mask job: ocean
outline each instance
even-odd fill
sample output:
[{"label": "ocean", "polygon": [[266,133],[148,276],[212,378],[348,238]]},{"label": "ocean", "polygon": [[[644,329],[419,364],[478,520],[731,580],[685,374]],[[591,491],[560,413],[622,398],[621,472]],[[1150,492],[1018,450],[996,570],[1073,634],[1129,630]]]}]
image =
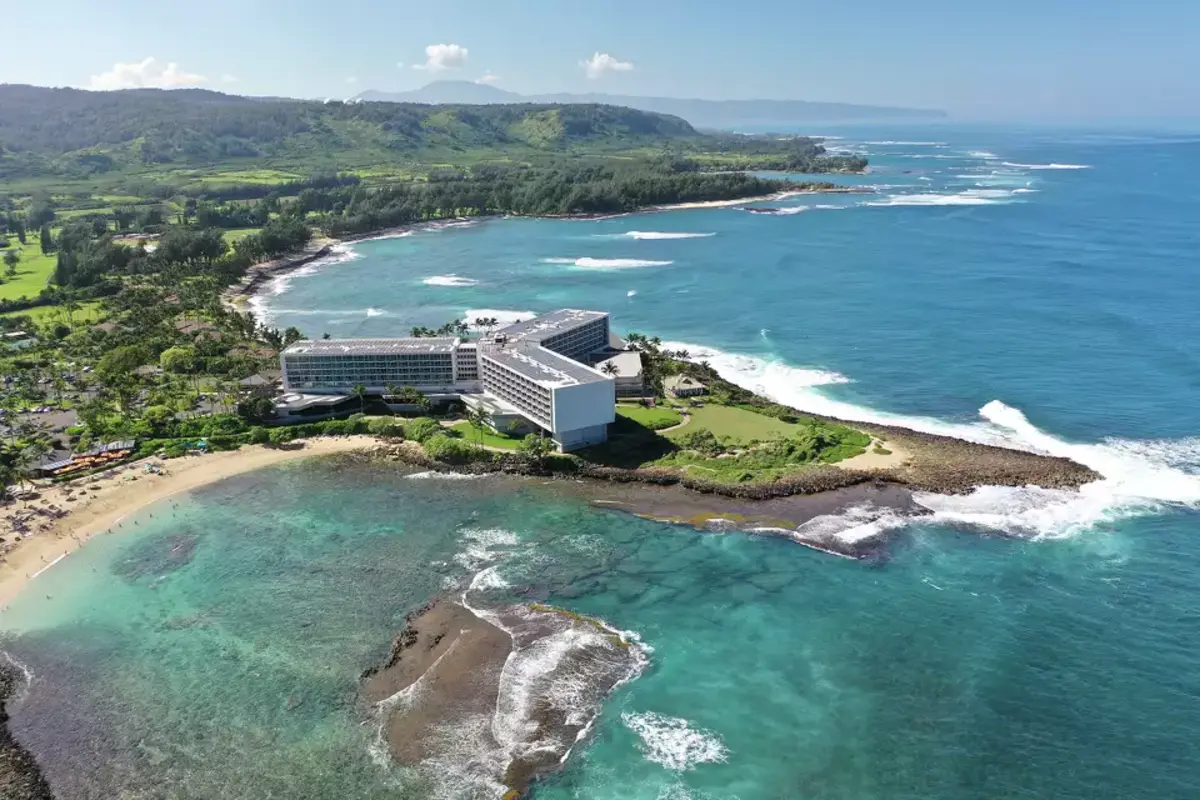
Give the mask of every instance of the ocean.
[{"label": "ocean", "polygon": [[524,591],[637,636],[648,662],[606,701],[590,733],[557,776],[535,788],[537,800],[565,798],[1174,798],[1200,795],[1200,669],[1200,543],[1200,281],[1193,275],[1200,251],[1200,136],[1166,131],[985,127],[823,128],[832,149],[870,155],[870,174],[835,178],[871,193],[794,196],[752,207],[672,211],[590,220],[499,219],[442,224],[401,236],[340,246],[333,258],[280,279],[258,300],[258,314],[275,326],[295,325],[310,336],[388,336],[454,319],[512,318],[563,306],[609,309],[616,331],[653,334],[708,361],[729,379],[799,408],[1072,457],[1105,476],[1077,493],[987,486],[966,497],[917,496],[934,514],[914,520],[853,511],[807,523],[849,538],[884,537],[881,556],[854,562],[809,550],[783,538],[694,531],[598,509],[550,485],[406,476],[391,468],[338,462],[289,465],[229,480],[147,511],[53,567],[0,617],[4,649],[34,677],[12,710],[14,731],[40,760],[60,797],[493,797],[471,767],[469,731],[445,730],[461,756],[439,763],[436,778],[390,765],[378,738],[378,715],[357,697],[359,673],[383,659],[405,616],[435,594],[459,595],[486,569],[499,593]]}]

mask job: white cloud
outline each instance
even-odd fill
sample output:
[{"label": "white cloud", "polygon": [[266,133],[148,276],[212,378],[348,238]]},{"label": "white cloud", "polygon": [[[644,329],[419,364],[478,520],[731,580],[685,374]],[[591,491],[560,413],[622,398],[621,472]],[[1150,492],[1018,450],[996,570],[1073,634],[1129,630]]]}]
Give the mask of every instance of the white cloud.
[{"label": "white cloud", "polygon": [[396,65],[398,69],[402,69],[405,67],[405,63],[401,61],[396,63]]},{"label": "white cloud", "polygon": [[500,76],[494,74],[489,71],[485,71],[485,73],[474,81],[476,84],[489,85],[495,84],[501,80]]},{"label": "white cloud", "polygon": [[90,77],[90,88],[94,90],[112,90],[136,88],[176,88],[199,85],[209,82],[205,76],[184,71],[174,62],[169,62],[164,65],[153,57],[148,57],[138,62],[116,63],[109,71]]},{"label": "white cloud", "polygon": [[345,83],[350,84],[355,84],[359,81],[357,76],[350,76],[345,79]]},{"label": "white cloud", "polygon": [[240,80],[237,76],[230,74],[226,73],[221,76],[220,80],[222,83],[229,84],[236,83]]},{"label": "white cloud", "polygon": [[468,61],[468,49],[457,44],[432,44],[425,47],[426,60],[425,64],[413,64],[414,69],[432,72],[439,72],[462,67]]},{"label": "white cloud", "polygon": [[607,53],[596,51],[592,57],[579,63],[584,69],[589,79],[597,79],[610,72],[631,71],[635,68],[632,62],[621,61]]}]

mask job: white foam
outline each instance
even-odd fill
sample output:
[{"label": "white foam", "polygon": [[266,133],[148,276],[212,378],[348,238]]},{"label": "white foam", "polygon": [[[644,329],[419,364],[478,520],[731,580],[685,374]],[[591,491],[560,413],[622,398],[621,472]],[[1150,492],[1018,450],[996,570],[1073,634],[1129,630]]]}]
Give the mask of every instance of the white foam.
[{"label": "white foam", "polygon": [[651,712],[637,713],[625,712],[621,717],[626,726],[640,737],[642,753],[646,759],[675,771],[691,770],[699,763],[724,763],[728,757],[728,751],[720,737],[715,732],[692,728],[687,720]]},{"label": "white foam", "polygon": [[908,524],[910,519],[891,511],[882,511],[876,507],[864,505],[849,508],[837,514],[822,515],[812,518],[789,533],[791,537],[803,542],[812,541],[818,543],[822,540],[833,538],[847,545],[860,544],[880,537],[890,530]]},{"label": "white foam", "polygon": [[1015,190],[976,188],[951,194],[936,193],[897,194],[878,200],[863,202],[864,206],[968,206],[999,205],[1014,202]]},{"label": "white foam", "polygon": [[387,312],[381,309],[371,307],[366,310],[366,315],[368,318],[380,316],[385,315]]},{"label": "white foam", "polygon": [[405,475],[405,479],[416,480],[472,480],[482,477],[481,475],[469,474],[454,472],[424,471]]},{"label": "white foam", "polygon": [[717,234],[712,232],[706,233],[672,232],[636,231],[630,231],[619,235],[620,236],[637,240],[669,240],[703,238],[713,237]]},{"label": "white foam", "polygon": [[1090,169],[1091,165],[1065,164],[1060,163],[1040,164],[1027,164],[1008,162],[1002,162],[1003,166],[1023,169],[1040,170],[1071,170]]},{"label": "white foam", "polygon": [[675,262],[667,260],[650,260],[619,258],[605,259],[586,257],[573,259],[565,258],[543,258],[541,263],[556,264],[568,264],[581,269],[608,270],[668,266]]},{"label": "white foam", "polygon": [[[1118,519],[1157,512],[1169,504],[1200,508],[1200,438],[1140,441],[1110,439],[1097,443],[1071,443],[1033,426],[1021,411],[995,400],[982,407],[978,422],[950,422],[929,417],[895,414],[827,397],[818,387],[847,382],[847,377],[826,370],[794,367],[777,360],[727,353],[695,344],[667,342],[664,348],[688,350],[693,361],[708,361],[726,380],[800,410],[847,420],[905,427],[917,431],[1073,459],[1103,475],[1103,479],[1086,485],[1077,491],[1044,489],[1033,487],[982,487],[965,496],[917,495],[918,502],[935,511],[934,522],[971,525],[1040,538],[1069,536]],[[868,520],[851,513],[836,525],[846,529],[839,537],[870,538],[879,530],[911,522],[904,518]]]},{"label": "white foam", "polygon": [[885,140],[881,141],[868,141],[863,144],[881,146],[918,146],[943,147],[947,144],[943,142],[921,141],[902,141]]},{"label": "white foam", "polygon": [[468,287],[480,284],[478,280],[450,274],[444,275],[431,276],[423,279],[422,283],[428,286],[457,287]]},{"label": "white foam", "polygon": [[267,325],[278,315],[284,313],[303,313],[270,308],[270,302],[268,298],[280,296],[286,292],[294,280],[318,274],[327,267],[357,260],[364,257],[348,243],[337,243],[332,246],[328,255],[296,269],[272,278],[248,300],[248,304],[262,324]]},{"label": "white foam", "polygon": [[358,242],[378,241],[388,239],[405,238],[413,235],[414,231],[410,229],[396,231],[383,233],[354,240]]},{"label": "white foam", "polygon": [[[467,569],[475,570],[494,561],[503,549],[513,547],[519,543],[518,537],[510,531],[498,528],[488,529],[467,529],[462,531],[464,550],[454,556],[454,560]],[[495,588],[496,584],[492,582],[487,585],[475,585],[477,581],[486,580],[477,575],[472,582],[472,589]]]},{"label": "white foam", "polygon": [[980,150],[967,152],[970,157],[982,158],[988,160],[994,160],[1000,158],[990,151]]},{"label": "white foam", "polygon": [[637,295],[637,291],[635,290],[629,290],[627,293],[627,297],[631,298]]}]

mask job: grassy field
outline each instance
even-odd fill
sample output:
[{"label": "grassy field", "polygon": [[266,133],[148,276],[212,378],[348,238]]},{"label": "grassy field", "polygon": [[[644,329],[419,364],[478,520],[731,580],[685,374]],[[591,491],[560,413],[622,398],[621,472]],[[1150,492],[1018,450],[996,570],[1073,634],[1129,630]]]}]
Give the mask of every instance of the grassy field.
[{"label": "grassy field", "polygon": [[231,245],[237,241],[249,235],[257,233],[259,229],[255,228],[244,228],[242,229],[230,229],[224,230],[223,234],[225,241]]},{"label": "grassy field", "polygon": [[617,405],[616,414],[638,423],[643,426],[652,430],[659,430],[680,424],[683,420],[682,415],[674,409],[667,406],[660,406],[653,408],[649,408],[639,405]]},{"label": "grassy field", "polygon": [[755,440],[764,441],[792,436],[801,431],[802,426],[795,424],[783,422],[777,419],[739,408],[708,403],[705,407],[690,409],[691,421],[687,427],[664,434],[670,438],[683,436],[699,428],[709,429],[718,439],[725,439],[744,444]]},{"label": "grassy field", "polygon": [[[513,437],[484,428],[482,434],[482,442],[484,446],[503,449],[516,450],[523,437]],[[480,441],[478,432],[467,422],[460,422],[450,427],[460,434],[463,440],[473,444]]]},{"label": "grassy field", "polygon": [[[56,265],[55,255],[44,255],[41,251],[39,238],[35,232],[27,238],[27,245],[20,245],[15,237],[10,238],[9,249],[21,249],[21,258],[15,278],[4,278],[4,282],[0,285],[0,299],[7,300],[25,297],[36,297],[47,285]],[[0,277],[3,276],[4,267],[0,263]]]},{"label": "grassy field", "polygon": [[[64,324],[69,324],[66,311],[60,306],[54,305],[52,306],[38,306],[30,309],[1,313],[0,317],[13,317],[24,316],[30,318],[39,324],[43,324],[60,321]],[[101,310],[99,301],[88,301],[80,304],[80,308],[73,312],[73,320],[76,325],[83,323],[94,323],[102,320],[104,315]]]}]

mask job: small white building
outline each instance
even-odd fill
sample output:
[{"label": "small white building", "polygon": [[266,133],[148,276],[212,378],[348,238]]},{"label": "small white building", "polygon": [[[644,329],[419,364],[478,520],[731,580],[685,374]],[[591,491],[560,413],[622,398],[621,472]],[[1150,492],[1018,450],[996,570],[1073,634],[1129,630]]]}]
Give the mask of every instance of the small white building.
[{"label": "small white building", "polygon": [[707,385],[689,376],[683,375],[674,375],[664,379],[664,390],[669,394],[677,398],[700,396],[707,394],[709,390]]}]

